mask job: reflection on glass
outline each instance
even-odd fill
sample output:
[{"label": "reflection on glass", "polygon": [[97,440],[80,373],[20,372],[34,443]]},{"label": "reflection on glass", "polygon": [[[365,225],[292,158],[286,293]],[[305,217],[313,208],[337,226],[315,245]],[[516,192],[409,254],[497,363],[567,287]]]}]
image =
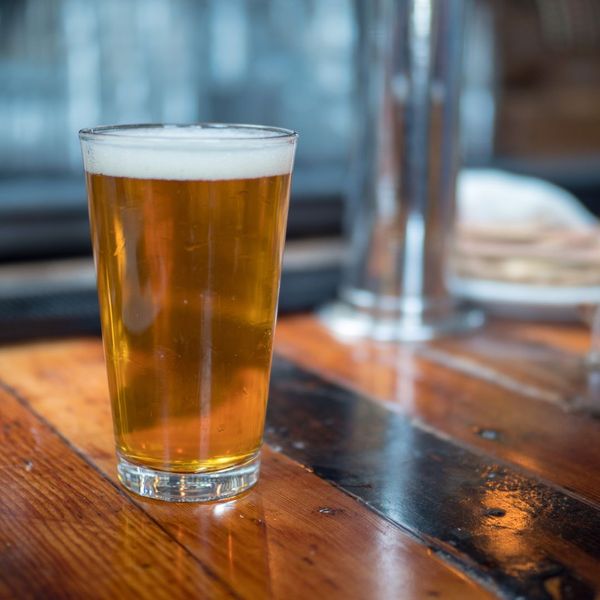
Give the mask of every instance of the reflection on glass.
[{"label": "reflection on glass", "polygon": [[461,55],[464,7],[462,0],[447,2],[440,0],[374,0],[356,3],[360,28],[359,53],[360,129],[355,155],[350,203],[351,252],[340,293],[341,302],[325,308],[322,313],[323,321],[336,333],[385,340],[420,340],[481,325],[481,313],[459,310],[447,291],[445,282],[449,236],[453,228],[457,162],[458,114],[461,68]]},{"label": "reflection on glass", "polygon": [[97,271],[99,304],[111,402],[120,481],[130,490],[145,496],[180,502],[217,500],[234,496],[254,485],[258,479],[286,221],[296,136],[293,131],[253,126],[205,124],[190,126],[130,126],[97,128],[80,132],[88,190],[93,247]]}]

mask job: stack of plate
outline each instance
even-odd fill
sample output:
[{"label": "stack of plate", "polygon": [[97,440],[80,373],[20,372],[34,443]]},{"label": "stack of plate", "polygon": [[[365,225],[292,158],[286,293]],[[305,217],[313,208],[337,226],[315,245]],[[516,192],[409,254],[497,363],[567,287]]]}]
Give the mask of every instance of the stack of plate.
[{"label": "stack of plate", "polygon": [[[497,171],[484,170],[463,172],[459,184],[459,214],[451,264],[450,287],[455,294],[463,298],[486,304],[489,310],[503,312],[508,307],[552,307],[558,309],[600,303],[600,228],[595,218],[584,209],[573,196],[553,185],[536,179],[508,174]],[[546,311],[537,314],[547,317]],[[531,311],[527,311],[527,318],[531,317]]]}]

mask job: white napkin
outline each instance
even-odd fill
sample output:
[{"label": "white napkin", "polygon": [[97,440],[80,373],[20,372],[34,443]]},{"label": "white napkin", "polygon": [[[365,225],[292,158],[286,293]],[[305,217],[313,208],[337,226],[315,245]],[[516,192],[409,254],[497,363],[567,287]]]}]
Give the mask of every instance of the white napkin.
[{"label": "white napkin", "polygon": [[533,177],[512,174],[504,171],[492,169],[464,169],[459,176],[458,182],[457,205],[459,223],[467,225],[490,225],[494,226],[536,224],[545,225],[570,226],[592,225],[597,222],[596,218],[584,208],[574,196],[565,190],[549,182]]}]

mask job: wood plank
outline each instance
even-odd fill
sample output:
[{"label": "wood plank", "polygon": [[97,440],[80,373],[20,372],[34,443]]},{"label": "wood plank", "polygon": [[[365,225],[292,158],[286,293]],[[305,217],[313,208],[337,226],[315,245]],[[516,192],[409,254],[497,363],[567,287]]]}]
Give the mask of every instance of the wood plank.
[{"label": "wood plank", "polygon": [[[504,389],[517,392],[525,396],[555,404],[566,410],[570,408],[577,394],[582,392],[583,359],[589,348],[590,331],[578,326],[549,325],[499,321],[490,323],[485,328],[470,335],[444,338],[424,344],[409,346],[400,346],[401,350],[410,348],[412,354],[494,384]],[[378,352],[382,354],[393,346],[336,339],[321,326],[316,318],[308,314],[285,319],[278,331],[279,351],[301,360],[304,347],[310,347],[312,353],[321,349],[325,358],[344,353],[357,358],[366,355],[366,362],[373,363],[372,356]]]},{"label": "wood plank", "polygon": [[546,598],[549,579],[566,592],[564,598],[595,598],[600,588],[600,509],[491,459],[424,430],[403,415],[389,410],[365,397],[324,381],[286,362],[276,361],[274,365],[269,410],[269,430],[267,439],[280,444],[286,453],[371,506],[392,521],[413,532],[433,547],[451,556],[463,569],[491,582],[507,597]]},{"label": "wood plank", "polygon": [[2,490],[0,494],[0,597],[5,598],[120,598],[125,597],[184,598],[206,593],[216,598],[236,597],[235,593],[210,570],[133,504],[128,497],[78,456],[55,432],[23,406],[9,393],[0,388],[0,471],[2,475]]},{"label": "wood plank", "polygon": [[[130,496],[132,500],[155,520],[175,539],[244,597],[302,598],[307,597],[416,597],[487,598],[491,595],[480,585],[445,563],[410,536],[343,493],[280,454],[265,449],[261,480],[256,490],[235,501],[210,505],[171,505]],[[0,350],[0,377],[30,404],[32,408],[55,427],[104,473],[115,479],[113,443],[101,345],[94,339],[10,347]]]},{"label": "wood plank", "polygon": [[514,389],[456,370],[452,362],[441,364],[429,359],[430,345],[407,346],[358,342],[349,343],[335,338],[312,316],[298,316],[281,320],[277,330],[276,349],[279,354],[329,379],[376,397],[389,408],[411,416],[437,431],[499,459],[508,461],[545,479],[600,504],[600,480],[589,475],[600,472],[600,420],[577,414],[565,413],[559,406],[524,393],[520,383]]},{"label": "wood plank", "polygon": [[590,333],[581,327],[564,328],[538,325],[530,327],[517,323],[491,323],[486,329],[467,337],[440,339],[428,345],[421,354],[425,358],[490,382],[510,390],[517,391],[532,398],[555,404],[566,411],[581,411],[592,407],[584,400],[589,393],[584,358],[589,348]]},{"label": "wood plank", "polygon": [[563,351],[581,356],[585,355],[590,350],[590,328],[581,323],[540,323],[512,321],[499,321],[492,323],[493,330],[500,330],[511,336],[538,343],[542,343]]}]

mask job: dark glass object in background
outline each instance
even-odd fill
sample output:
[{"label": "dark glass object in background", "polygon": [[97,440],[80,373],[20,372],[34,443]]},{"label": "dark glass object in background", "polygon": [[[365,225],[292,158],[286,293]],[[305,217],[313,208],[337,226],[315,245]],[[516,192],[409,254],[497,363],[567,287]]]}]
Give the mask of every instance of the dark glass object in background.
[{"label": "dark glass object in background", "polygon": [[[355,80],[354,53],[357,28],[350,0],[65,0],[0,0],[0,262],[89,254],[85,199],[76,131],[82,127],[104,123],[221,120],[291,126],[301,132],[290,215],[289,239],[337,237],[341,229],[349,147],[356,121],[353,104]],[[540,175],[572,190],[598,214],[600,205],[600,4],[595,0],[471,0],[466,29],[465,80],[462,111],[464,154],[467,164],[504,166],[516,171]],[[340,246],[328,241],[327,251],[303,251],[293,261],[294,286],[283,273],[282,307],[304,308],[323,301],[336,292]],[[302,256],[311,256],[311,266],[303,266]],[[328,261],[326,269],[317,268],[321,259]],[[0,298],[4,279],[0,266]]]}]

